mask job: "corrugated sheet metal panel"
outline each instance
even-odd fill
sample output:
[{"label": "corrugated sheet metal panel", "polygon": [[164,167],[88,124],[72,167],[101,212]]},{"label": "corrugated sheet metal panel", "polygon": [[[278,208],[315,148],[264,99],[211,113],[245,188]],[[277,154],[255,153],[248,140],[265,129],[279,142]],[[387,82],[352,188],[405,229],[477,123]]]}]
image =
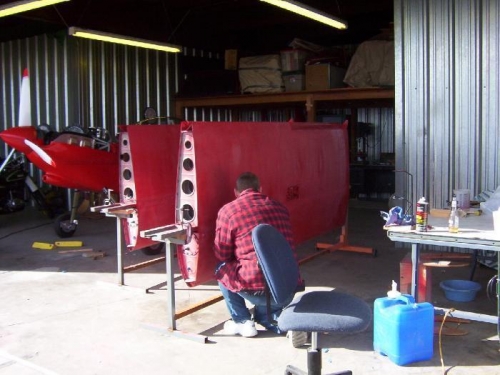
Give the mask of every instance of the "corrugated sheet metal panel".
[{"label": "corrugated sheet metal panel", "polygon": [[367,137],[367,158],[370,163],[377,163],[381,161],[381,153],[394,153],[394,108],[359,108],[357,115],[358,122],[364,122],[370,124],[370,133]]},{"label": "corrugated sheet metal panel", "polygon": [[[16,126],[17,120],[21,81],[23,69],[27,67],[30,73],[32,125],[38,125],[44,123],[51,125],[54,130],[61,131],[70,126],[95,127],[105,128],[113,135],[117,134],[119,125],[135,123],[143,119],[143,111],[148,106],[154,107],[160,116],[171,116],[171,93],[175,91],[177,66],[177,58],[171,54],[72,38],[65,35],[43,35],[27,39],[8,42],[0,44],[0,130]],[[41,185],[41,172],[31,166],[31,174]],[[8,150],[6,145],[2,145],[0,155],[7,155]]]},{"label": "corrugated sheet metal panel", "polygon": [[114,134],[118,133],[117,125],[136,123],[144,118],[143,113],[145,108],[149,106],[154,107],[160,116],[171,116],[170,100],[171,86],[174,82],[174,72],[169,69],[174,67],[172,56],[161,52],[85,40],[77,40],[75,48],[78,52],[79,75],[80,109],[79,119],[82,125],[90,127],[105,127]]},{"label": "corrugated sheet metal panel", "polygon": [[[443,207],[451,197],[453,190],[459,188],[470,188],[472,196],[500,184],[498,139],[500,134],[498,106],[500,95],[498,76],[500,6],[497,0],[456,1],[450,0],[429,0],[423,1],[395,0],[396,84],[396,142],[397,168],[408,171],[413,177],[413,202],[422,195],[428,197],[432,207]],[[397,190],[410,194],[409,179],[402,174],[396,180]]]},{"label": "corrugated sheet metal panel", "polygon": [[482,5],[483,20],[480,32],[482,36],[481,61],[482,82],[479,88],[482,97],[480,111],[481,126],[477,130],[480,136],[482,148],[476,157],[481,163],[481,169],[485,171],[479,175],[474,191],[479,192],[485,189],[492,189],[500,185],[500,149],[499,145],[500,135],[500,23],[500,2],[496,1],[489,1]]},{"label": "corrugated sheet metal panel", "polygon": [[148,106],[154,106],[160,116],[171,116],[170,97],[175,81],[175,57],[165,53],[72,38],[42,35],[37,37],[0,44],[0,70],[2,77],[0,93],[1,104],[0,108],[1,130],[16,125],[20,83],[23,70],[26,66],[30,70],[33,124],[48,123],[58,131],[75,124],[85,127],[105,127],[115,135],[118,124],[134,123],[143,119],[143,110]]},{"label": "corrugated sheet metal panel", "polygon": [[28,68],[31,82],[32,125],[47,123],[59,129],[65,126],[67,117],[70,116],[70,97],[67,77],[69,62],[66,40],[43,36],[14,41],[0,44],[1,87],[0,94],[0,118],[2,119],[1,130],[17,125],[21,81],[24,68]]}]

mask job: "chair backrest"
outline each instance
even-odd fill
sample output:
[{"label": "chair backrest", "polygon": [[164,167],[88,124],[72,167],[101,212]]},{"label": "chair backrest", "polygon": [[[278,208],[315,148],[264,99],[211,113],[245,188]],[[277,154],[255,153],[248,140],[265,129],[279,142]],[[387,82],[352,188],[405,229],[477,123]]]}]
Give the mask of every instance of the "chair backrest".
[{"label": "chair backrest", "polygon": [[281,304],[285,303],[296,291],[299,278],[299,268],[291,247],[285,237],[274,227],[268,224],[258,224],[252,231],[252,240],[260,266],[270,290],[272,296],[276,303]]}]

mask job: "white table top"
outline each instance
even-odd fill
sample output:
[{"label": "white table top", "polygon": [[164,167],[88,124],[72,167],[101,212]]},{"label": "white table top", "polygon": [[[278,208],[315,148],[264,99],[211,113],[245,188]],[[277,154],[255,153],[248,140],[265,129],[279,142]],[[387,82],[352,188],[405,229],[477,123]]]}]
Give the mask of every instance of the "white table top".
[{"label": "white table top", "polygon": [[500,251],[500,232],[493,232],[493,219],[491,215],[482,215],[478,216],[469,216],[460,219],[460,227],[458,233],[448,233],[447,222],[446,218],[429,217],[429,225],[433,226],[427,232],[419,232],[409,226],[392,226],[386,227],[390,239],[394,241],[421,243],[441,246],[462,247],[466,247],[482,249],[488,249]]}]

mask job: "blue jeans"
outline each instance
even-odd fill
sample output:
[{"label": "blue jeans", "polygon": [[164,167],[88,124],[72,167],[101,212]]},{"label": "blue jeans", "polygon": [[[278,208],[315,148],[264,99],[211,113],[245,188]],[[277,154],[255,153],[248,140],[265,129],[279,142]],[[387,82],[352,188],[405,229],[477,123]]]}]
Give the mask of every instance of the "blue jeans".
[{"label": "blue jeans", "polygon": [[266,294],[260,295],[255,295],[244,292],[240,292],[236,293],[229,290],[219,282],[219,286],[232,319],[235,323],[241,323],[252,318],[251,314],[244,301],[247,300],[254,305],[254,313],[253,320],[269,330],[281,335],[285,333],[279,329],[275,322],[281,313],[284,307],[288,305],[293,300],[293,293],[284,305],[277,305],[271,296],[270,302],[270,317],[268,317],[267,310]]}]

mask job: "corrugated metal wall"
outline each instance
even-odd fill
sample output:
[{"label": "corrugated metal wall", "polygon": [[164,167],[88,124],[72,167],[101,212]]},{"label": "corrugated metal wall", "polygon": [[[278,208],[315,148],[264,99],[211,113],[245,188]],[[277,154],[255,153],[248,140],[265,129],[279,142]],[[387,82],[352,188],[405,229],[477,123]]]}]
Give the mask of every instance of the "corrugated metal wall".
[{"label": "corrugated metal wall", "polygon": [[[499,79],[500,31],[500,3],[496,0],[395,0],[396,107],[395,112],[395,139],[396,169],[407,171],[413,178],[403,173],[396,174],[397,193],[408,196],[413,191],[413,202],[421,195],[427,196],[433,207],[443,207],[455,188],[469,188],[473,195],[487,189],[495,189],[500,183],[498,138],[500,139],[499,113],[500,87]],[[59,130],[69,125],[77,124],[94,127],[104,126],[114,134],[117,124],[135,122],[141,119],[143,108],[148,105],[156,107],[161,115],[170,115],[169,107],[176,68],[172,55],[61,37],[41,36],[28,39],[0,44],[0,129],[8,128],[16,123],[20,81],[23,68],[27,66],[31,70],[32,84],[32,107],[34,124],[46,122]],[[390,129],[391,114],[385,110],[366,109],[366,115],[359,111],[358,120],[376,124],[380,132],[373,141],[373,146],[381,138],[381,152],[391,152],[390,133],[383,128]],[[198,120],[226,120],[224,113],[213,113],[209,117],[201,116]]]},{"label": "corrugated metal wall", "polygon": [[[118,135],[118,126],[137,122],[143,119],[143,112],[146,107],[151,106],[156,109],[159,116],[171,116],[171,94],[175,89],[176,84],[177,58],[172,54],[122,46],[52,34],[8,42],[0,44],[0,131],[17,125],[18,109],[23,68],[28,68],[30,76],[32,124],[37,125],[44,123],[49,124],[55,130],[60,131],[70,126],[106,128],[112,136]],[[30,165],[31,174],[41,186],[41,172]],[[0,156],[5,156],[8,152],[6,144],[2,144]],[[67,202],[71,202],[71,192],[67,191]]]},{"label": "corrugated metal wall", "polygon": [[358,122],[364,122],[370,124],[370,133],[367,137],[367,159],[371,164],[381,162],[381,154],[386,153],[394,153],[394,135],[394,108],[359,108],[357,115]]},{"label": "corrugated metal wall", "polygon": [[[421,196],[427,196],[432,207],[445,207],[454,189],[470,189],[473,196],[487,189],[495,189],[500,183],[499,159],[500,155],[498,144],[500,137],[499,114],[500,92],[499,74],[500,32],[500,2],[496,0],[395,0],[396,92],[396,167],[413,175],[413,204]],[[404,174],[397,174],[396,185],[399,193],[408,196],[412,189],[408,186],[411,178]]]},{"label": "corrugated metal wall", "polygon": [[171,93],[175,90],[176,56],[171,54],[80,39],[57,35],[43,35],[23,40],[19,40],[0,44],[0,130],[17,125],[19,93],[23,68],[28,67],[30,74],[31,86],[32,120],[34,125],[45,123],[49,124],[56,130],[62,130],[66,127],[76,125],[84,127],[104,127],[112,134],[117,134],[117,125],[135,123],[143,119],[143,111],[148,106],[154,107],[161,116],[171,116]]}]

